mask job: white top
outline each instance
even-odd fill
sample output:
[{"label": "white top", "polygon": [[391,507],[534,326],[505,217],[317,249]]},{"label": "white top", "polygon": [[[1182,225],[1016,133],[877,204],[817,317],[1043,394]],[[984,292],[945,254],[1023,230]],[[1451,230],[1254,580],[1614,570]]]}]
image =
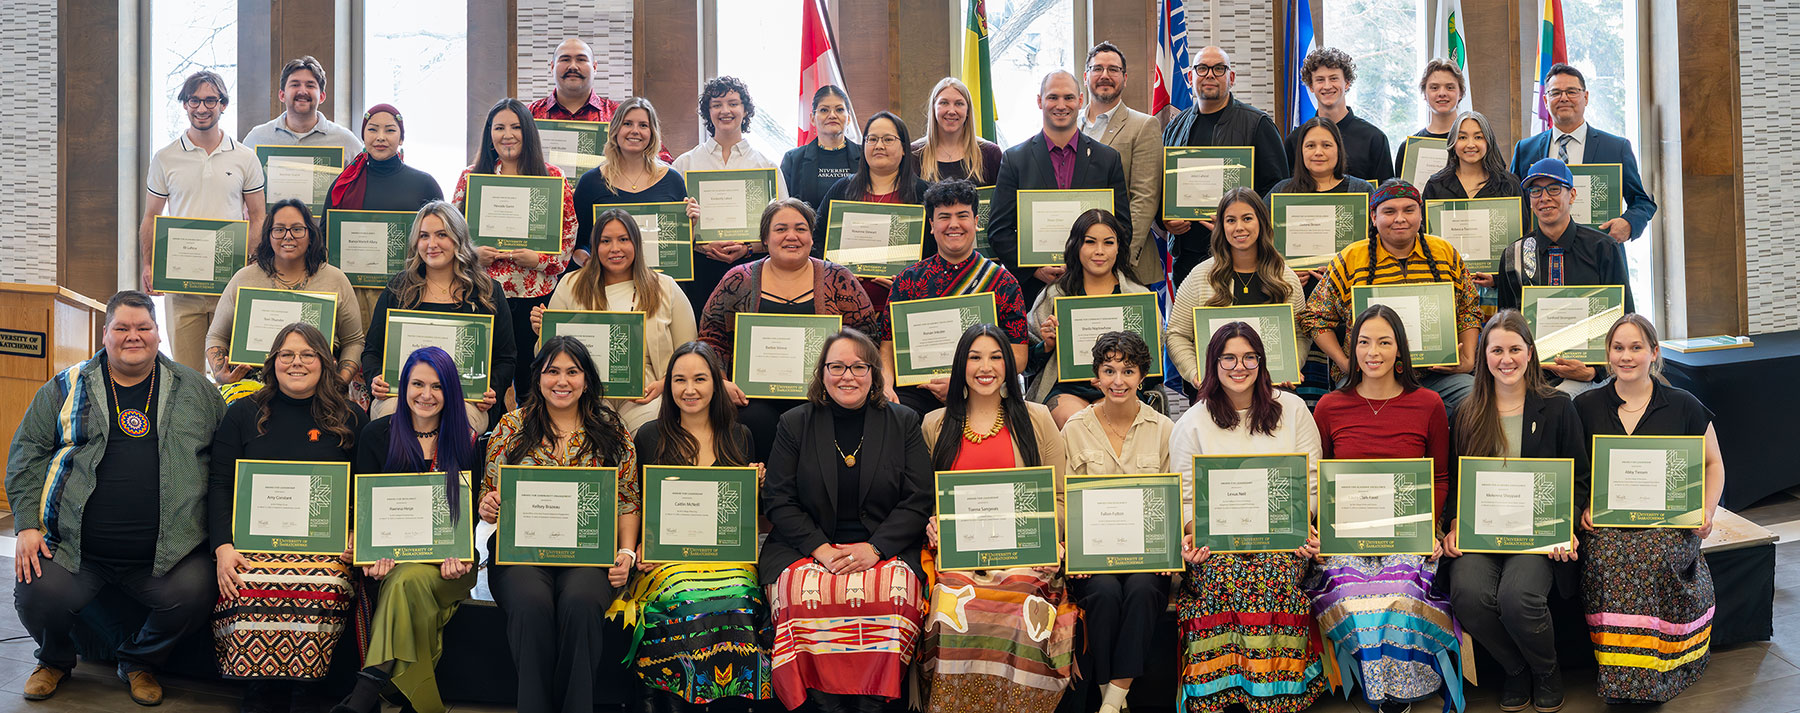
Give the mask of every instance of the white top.
[{"label": "white top", "polygon": [[1585,140],[1588,128],[1584,122],[1576,128],[1573,132],[1565,133],[1553,125],[1550,145],[1546,157],[1551,158],[1559,158],[1559,145],[1562,136],[1571,136],[1567,146],[1568,159],[1566,164],[1576,164],[1583,163],[1585,152]]},{"label": "white top", "polygon": [[1175,471],[1181,474],[1184,526],[1191,522],[1195,491],[1193,457],[1197,455],[1251,455],[1303,453],[1308,455],[1308,497],[1311,510],[1317,511],[1317,465],[1322,456],[1322,448],[1316,424],[1303,399],[1294,393],[1278,389],[1273,392],[1282,411],[1278,426],[1272,434],[1251,434],[1247,420],[1247,412],[1241,410],[1238,426],[1232,430],[1219,429],[1202,401],[1191,406],[1175,424],[1170,446],[1170,455]]},{"label": "white top", "polygon": [[787,198],[786,182],[778,164],[760,153],[746,140],[741,140],[732,147],[729,160],[725,160],[723,147],[712,137],[708,137],[704,142],[677,157],[671,166],[685,176],[692,170],[730,170],[776,168],[776,198]]},{"label": "white top", "polygon": [[148,171],[146,186],[149,193],[168,200],[163,215],[206,219],[245,220],[245,195],[262,192],[265,181],[263,171],[253,149],[225,135],[217,148],[210,153],[193,144],[184,131],[176,140],[153,155]]},{"label": "white top", "polygon": [[1101,140],[1114,115],[1124,106],[1123,98],[1115,104],[1113,108],[1100,114],[1090,123],[1084,110],[1080,114],[1080,131],[1089,138]]},{"label": "white top", "polygon": [[363,150],[363,145],[356,133],[341,125],[332,122],[321,113],[313,129],[303,134],[298,134],[289,129],[286,122],[287,115],[285,111],[270,121],[252,128],[244,137],[243,144],[252,147],[263,145],[335,146],[344,149],[345,165]]},{"label": "white top", "polygon": [[[1185,382],[1198,386],[1205,376],[1199,370],[1198,361],[1205,356],[1200,349],[1195,321],[1195,309],[1209,305],[1215,293],[1209,277],[1216,258],[1210,257],[1191,271],[1177,289],[1171,302],[1164,335],[1169,358]],[[1295,320],[1296,348],[1299,359],[1304,362],[1310,350],[1312,339],[1298,324],[1306,305],[1306,294],[1294,270],[1284,266],[1282,278],[1288,289],[1288,304],[1292,307]],[[1265,339],[1265,350],[1272,347]]]},{"label": "white top", "polygon": [[[646,382],[664,378],[669,359],[676,347],[697,338],[697,327],[691,303],[673,279],[660,273],[656,273],[661,301],[659,312],[646,315],[645,354]],[[605,291],[607,303],[604,309],[611,311],[638,311],[635,283],[626,281],[607,286]],[[574,297],[574,275],[559,281],[551,295],[546,309],[555,310],[578,310],[601,309],[596,305],[579,304]],[[587,269],[603,269],[595,261]]]}]

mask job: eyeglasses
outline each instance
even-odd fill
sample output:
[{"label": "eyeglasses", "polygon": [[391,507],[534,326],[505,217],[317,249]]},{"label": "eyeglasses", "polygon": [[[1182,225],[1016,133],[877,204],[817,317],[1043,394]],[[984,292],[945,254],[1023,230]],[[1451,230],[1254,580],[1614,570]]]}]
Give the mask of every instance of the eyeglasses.
[{"label": "eyeglasses", "polygon": [[1569,89],[1551,90],[1546,92],[1546,97],[1550,99],[1573,98],[1586,92],[1584,89],[1574,88]]},{"label": "eyeglasses", "polygon": [[1237,355],[1228,354],[1220,356],[1217,363],[1226,370],[1235,370],[1240,366],[1249,371],[1256,371],[1260,366],[1260,357],[1254,354],[1246,354],[1241,357]]},{"label": "eyeglasses", "polygon": [[301,352],[287,351],[285,350],[275,353],[276,362],[284,364],[291,364],[297,361],[307,364],[315,364],[319,362],[320,358],[318,353],[310,351]]},{"label": "eyeglasses", "polygon": [[1113,75],[1124,76],[1126,73],[1124,67],[1101,65],[1091,65],[1086,69],[1090,73],[1102,75]]},{"label": "eyeglasses", "polygon": [[860,378],[868,376],[871,370],[871,365],[864,362],[853,364],[845,364],[841,362],[830,362],[824,365],[826,372],[832,377],[841,377],[847,372],[856,377]]},{"label": "eyeglasses", "polygon": [[865,143],[873,145],[884,145],[900,143],[900,137],[892,135],[873,135],[865,137]]},{"label": "eyeglasses", "polygon": [[1568,190],[1565,186],[1559,185],[1548,185],[1546,186],[1536,186],[1527,188],[1526,192],[1529,198],[1534,199],[1544,196],[1548,196],[1552,198],[1559,198]]},{"label": "eyeglasses", "polygon": [[275,226],[271,228],[271,237],[304,237],[308,235],[309,231],[307,227],[302,224],[297,226]]},{"label": "eyeglasses", "polygon": [[1211,76],[1222,77],[1226,75],[1231,69],[1229,64],[1207,65],[1193,65],[1193,72],[1199,76]]},{"label": "eyeglasses", "polygon": [[225,103],[225,100],[219,97],[190,97],[184,100],[184,104],[190,108],[197,108],[204,106],[207,108],[215,108]]}]

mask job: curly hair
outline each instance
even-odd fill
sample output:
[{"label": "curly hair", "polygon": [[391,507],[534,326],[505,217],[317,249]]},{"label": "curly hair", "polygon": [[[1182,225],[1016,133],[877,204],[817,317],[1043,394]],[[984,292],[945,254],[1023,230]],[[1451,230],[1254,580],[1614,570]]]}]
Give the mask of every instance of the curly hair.
[{"label": "curly hair", "polygon": [[1308,53],[1304,61],[1301,73],[1303,80],[1309,84],[1313,73],[1321,68],[1334,68],[1343,72],[1346,85],[1353,85],[1355,81],[1355,63],[1351,56],[1339,49],[1332,47],[1327,47],[1314,50]]},{"label": "curly hair", "polygon": [[1101,366],[1108,361],[1115,360],[1137,367],[1140,376],[1147,374],[1151,367],[1151,357],[1149,349],[1141,335],[1130,331],[1113,331],[1102,334],[1096,341],[1091,351],[1092,366],[1097,374]]},{"label": "curly hair", "polygon": [[706,80],[697,102],[697,112],[701,119],[709,136],[714,134],[715,128],[710,117],[710,102],[714,99],[722,98],[732,92],[737,92],[743,104],[743,115],[740,121],[740,126],[747,127],[755,115],[755,106],[745,83],[736,77],[725,75]]}]

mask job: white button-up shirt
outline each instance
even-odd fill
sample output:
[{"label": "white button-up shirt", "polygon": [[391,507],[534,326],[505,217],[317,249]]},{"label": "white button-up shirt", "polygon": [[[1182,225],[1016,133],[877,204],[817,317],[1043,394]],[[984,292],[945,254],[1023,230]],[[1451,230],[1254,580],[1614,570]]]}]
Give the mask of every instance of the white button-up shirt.
[{"label": "white button-up shirt", "polygon": [[1559,146],[1564,135],[1572,137],[1567,146],[1568,159],[1566,164],[1579,164],[1584,162],[1585,146],[1585,139],[1588,127],[1585,122],[1571,132],[1566,133],[1552,126],[1551,144],[1546,157],[1551,158],[1559,158],[1560,150]]},{"label": "white button-up shirt", "polygon": [[709,137],[701,144],[677,157],[671,166],[684,175],[693,170],[733,170],[771,168],[776,169],[776,189],[778,199],[787,197],[785,178],[781,173],[779,165],[760,153],[746,140],[740,140],[732,149],[728,161],[724,154],[724,148],[714,139]]},{"label": "white button-up shirt", "polygon": [[1110,123],[1111,118],[1124,105],[1122,98],[1112,109],[1100,114],[1090,123],[1084,110],[1080,115],[1081,132],[1088,137],[1097,140],[1101,140]]}]

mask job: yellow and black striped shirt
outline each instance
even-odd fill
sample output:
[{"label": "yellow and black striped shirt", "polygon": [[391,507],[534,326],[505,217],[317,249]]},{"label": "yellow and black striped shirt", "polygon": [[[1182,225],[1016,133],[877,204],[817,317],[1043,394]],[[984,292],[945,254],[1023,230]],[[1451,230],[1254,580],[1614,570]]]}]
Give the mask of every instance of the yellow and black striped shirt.
[{"label": "yellow and black striped shirt", "polygon": [[[1440,282],[1452,283],[1456,292],[1458,332],[1481,328],[1478,298],[1460,254],[1450,243],[1436,236],[1421,234],[1406,258],[1400,260],[1377,246],[1377,239],[1354,242],[1336,255],[1328,267],[1322,284],[1313,291],[1299,321],[1307,335],[1324,329],[1340,330],[1354,321],[1352,298],[1352,286]],[[1373,263],[1370,258],[1370,250],[1376,251]]]}]

